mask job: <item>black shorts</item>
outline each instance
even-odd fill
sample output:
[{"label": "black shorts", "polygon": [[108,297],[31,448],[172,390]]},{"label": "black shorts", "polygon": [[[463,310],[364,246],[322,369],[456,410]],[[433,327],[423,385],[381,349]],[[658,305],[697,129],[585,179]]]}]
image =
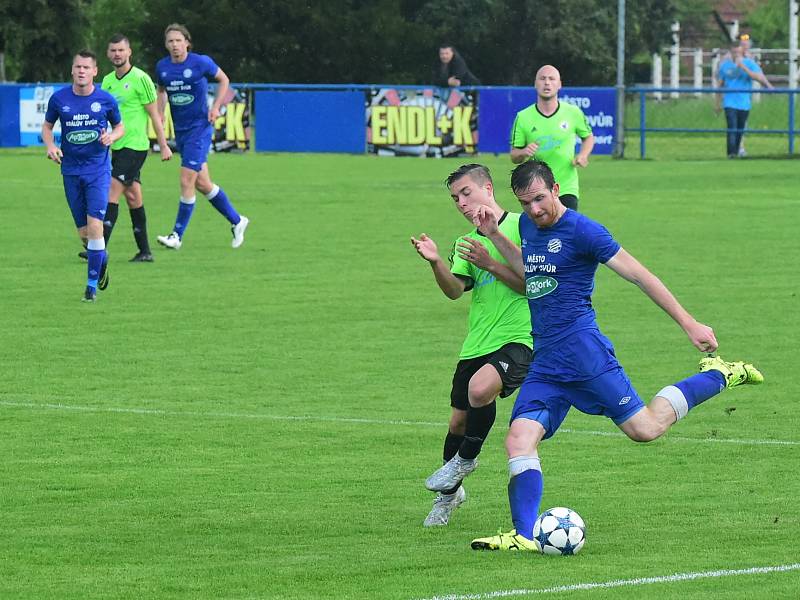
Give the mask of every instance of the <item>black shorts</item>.
[{"label": "black shorts", "polygon": [[147,150],[140,151],[127,148],[120,148],[122,149],[112,151],[112,177],[116,179],[122,183],[127,187],[140,180],[140,172],[148,154]]},{"label": "black shorts", "polygon": [[578,202],[579,202],[578,197],[573,194],[565,194],[559,196],[561,203],[568,208],[575,210],[577,210]]},{"label": "black shorts", "polygon": [[501,399],[511,395],[524,381],[533,355],[532,350],[524,344],[518,343],[510,343],[489,354],[459,361],[454,372],[451,394],[451,406],[458,409],[465,410],[469,408],[468,392],[469,382],[473,375],[482,367],[487,364],[494,366],[500,376],[502,382]]}]

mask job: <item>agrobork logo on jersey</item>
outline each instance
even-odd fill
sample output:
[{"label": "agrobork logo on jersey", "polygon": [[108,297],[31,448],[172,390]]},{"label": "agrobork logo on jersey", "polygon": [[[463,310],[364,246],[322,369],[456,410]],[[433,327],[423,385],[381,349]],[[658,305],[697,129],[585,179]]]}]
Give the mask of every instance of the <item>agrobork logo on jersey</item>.
[{"label": "agrobork logo on jersey", "polygon": [[552,293],[558,286],[558,281],[551,277],[538,275],[527,279],[526,280],[526,297],[529,299],[537,299]]},{"label": "agrobork logo on jersey", "polygon": [[182,106],[190,104],[193,102],[194,98],[193,94],[183,93],[175,93],[170,98],[171,104],[178,106]]},{"label": "agrobork logo on jersey", "polygon": [[99,132],[95,130],[78,130],[76,131],[72,131],[66,134],[66,141],[72,144],[83,145],[91,143],[95,141],[99,138]]}]

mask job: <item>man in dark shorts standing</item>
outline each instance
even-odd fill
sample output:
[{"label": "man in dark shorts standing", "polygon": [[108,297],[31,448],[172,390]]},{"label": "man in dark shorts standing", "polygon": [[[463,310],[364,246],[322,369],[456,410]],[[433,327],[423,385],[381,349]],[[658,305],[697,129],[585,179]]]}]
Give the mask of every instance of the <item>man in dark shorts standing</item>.
[{"label": "man in dark shorts standing", "polygon": [[[472,291],[468,333],[461,350],[453,379],[451,398],[452,411],[443,451],[444,465],[426,480],[426,488],[437,493],[433,507],[424,523],[425,527],[448,525],[450,514],[467,498],[461,481],[478,466],[477,456],[494,423],[496,415],[496,397],[508,397],[522,384],[532,356],[529,313],[527,309],[522,278],[514,272],[493,244],[476,228],[455,243],[449,264],[442,259],[434,241],[425,234],[410,239],[419,255],[430,263],[436,283],[448,298],[455,300],[468,291]],[[456,208],[472,223],[480,209],[493,212],[506,236],[519,242],[519,214],[505,212],[495,201],[491,176],[486,166],[468,163],[455,171],[445,180]]]},{"label": "man in dark shorts standing", "polygon": [[143,204],[140,172],[149,151],[150,143],[148,136],[148,115],[152,122],[161,152],[161,159],[165,161],[171,159],[172,153],[167,143],[156,102],[156,88],[150,76],[142,70],[132,65],[130,61],[132,53],[129,41],[124,35],[116,34],[109,41],[107,55],[115,70],[104,77],[101,88],[112,94],[118,102],[127,134],[112,146],[112,178],[107,211],[104,223],[104,237],[107,245],[117,219],[120,196],[124,194],[130,213],[134,236],[139,251],[130,262],[153,262],[147,235],[146,216]]}]

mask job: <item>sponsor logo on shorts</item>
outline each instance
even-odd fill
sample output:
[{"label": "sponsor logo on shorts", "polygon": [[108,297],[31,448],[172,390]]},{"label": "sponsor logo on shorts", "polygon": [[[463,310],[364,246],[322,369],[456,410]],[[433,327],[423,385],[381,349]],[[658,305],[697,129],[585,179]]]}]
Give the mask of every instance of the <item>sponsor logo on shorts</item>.
[{"label": "sponsor logo on shorts", "polygon": [[97,140],[100,136],[98,131],[94,130],[79,130],[75,131],[72,131],[66,134],[66,139],[70,144],[83,145],[91,143]]},{"label": "sponsor logo on shorts", "polygon": [[175,105],[182,106],[187,105],[192,103],[194,99],[193,95],[186,93],[179,93],[173,94],[170,98],[170,102]]},{"label": "sponsor logo on shorts", "polygon": [[630,396],[626,396],[622,398],[621,399],[618,404],[621,405],[619,406],[626,405],[629,401],[630,403],[631,398]]},{"label": "sponsor logo on shorts", "polygon": [[93,102],[90,106],[91,110],[94,112],[99,112],[101,109],[101,104],[98,102]]},{"label": "sponsor logo on shorts", "polygon": [[527,279],[526,280],[526,297],[529,299],[536,299],[547,295],[555,291],[558,286],[558,281],[551,277],[538,275]]},{"label": "sponsor logo on shorts", "polygon": [[559,253],[562,247],[562,243],[560,239],[555,238],[550,240],[549,239],[547,246],[547,250],[552,253]]}]

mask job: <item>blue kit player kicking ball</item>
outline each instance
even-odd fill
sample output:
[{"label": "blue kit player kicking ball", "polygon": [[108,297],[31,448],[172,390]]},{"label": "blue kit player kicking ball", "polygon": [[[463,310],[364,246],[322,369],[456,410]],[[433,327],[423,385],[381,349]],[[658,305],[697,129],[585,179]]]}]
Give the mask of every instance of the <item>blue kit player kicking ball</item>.
[{"label": "blue kit player kicking ball", "polygon": [[661,389],[648,405],[644,404],[617,360],[611,342],[600,332],[591,300],[597,266],[602,264],[638,287],[682,328],[693,345],[704,354],[714,352],[719,345],[711,328],[694,320],[663,283],[620,246],[603,226],[564,206],[559,199],[559,188],[548,165],[535,159],[515,167],[510,184],[524,211],[519,222],[521,249],[500,232],[495,214],[485,210],[475,216],[475,223],[526,282],[526,294],[530,308],[535,355],[512,411],[511,424],[505,443],[509,461],[508,495],[514,529],[507,533],[472,540],[472,549],[501,550],[535,550],[532,533],[544,489],[538,448],[541,441],[554,435],[572,406],[585,413],[609,417],[633,441],[648,442],[658,438],[689,411],[729,387],[763,383],[763,375],[751,365],[709,356],[700,360],[698,373]]},{"label": "blue kit player kicking ball", "polygon": [[[87,248],[88,258],[88,278],[83,301],[95,301],[98,288],[102,290],[108,286],[107,256],[103,235],[103,220],[106,213],[111,176],[110,146],[125,134],[117,102],[112,96],[94,85],[94,78],[97,74],[96,54],[84,49],[74,56],[72,67],[72,85],[56,92],[50,97],[42,129],[42,138],[47,148],[47,157],[61,165],[65,194],[79,235]],[[61,125],[61,148],[55,145],[53,127],[58,120]],[[112,131],[107,130],[110,123]]]},{"label": "blue kit player kicking ball", "polygon": [[[158,242],[168,248],[179,249],[193,212],[196,199],[195,190],[199,190],[230,223],[233,236],[232,247],[237,248],[242,245],[249,220],[237,212],[222,189],[211,181],[207,163],[213,132],[213,123],[219,116],[221,106],[229,88],[229,78],[209,56],[191,53],[191,36],[187,28],[178,24],[170,24],[165,31],[165,45],[170,54],[156,64],[159,112],[163,117],[168,99],[174,126],[177,148],[181,155],[181,172],[180,179],[181,195],[177,217],[172,233],[166,236],[157,236]],[[218,86],[215,98],[210,110],[207,105],[208,79],[217,80]]]}]

